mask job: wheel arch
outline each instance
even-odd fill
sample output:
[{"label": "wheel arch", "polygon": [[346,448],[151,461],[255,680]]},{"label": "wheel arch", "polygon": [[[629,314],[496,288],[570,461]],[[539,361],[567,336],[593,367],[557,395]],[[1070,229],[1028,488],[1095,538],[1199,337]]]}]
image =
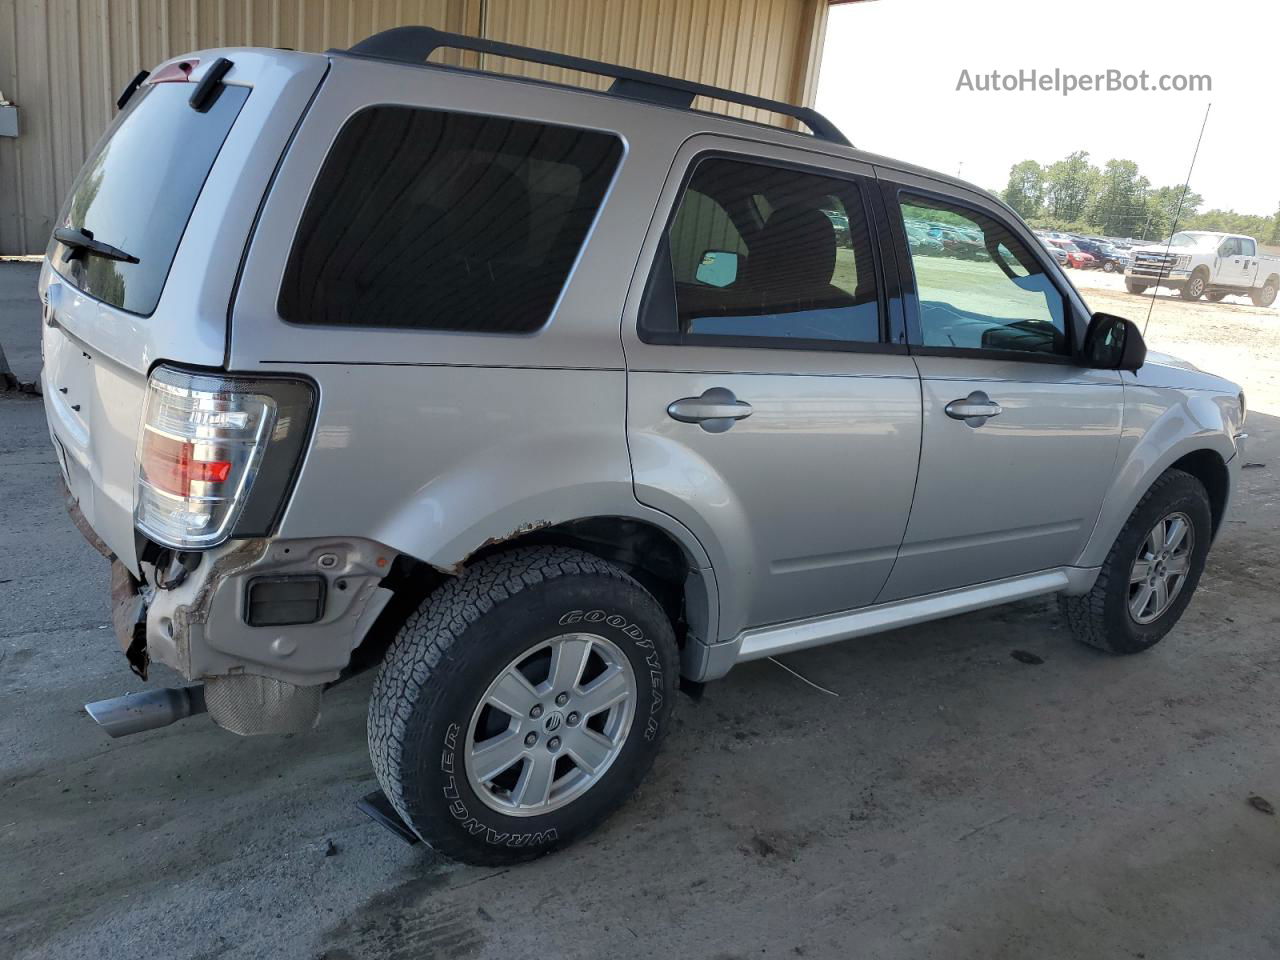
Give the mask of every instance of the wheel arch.
[{"label": "wheel arch", "polygon": [[1217,451],[1206,448],[1200,448],[1184,455],[1169,465],[1162,473],[1172,469],[1177,469],[1196,477],[1206,489],[1210,503],[1213,535],[1216,538],[1225,515],[1230,492],[1230,472],[1224,459]]},{"label": "wheel arch", "polygon": [[1216,536],[1229,505],[1233,472],[1230,465],[1236,451],[1232,436],[1238,427],[1234,412],[1237,402],[1235,396],[1203,390],[1148,386],[1125,382],[1125,432],[1117,468],[1088,541],[1076,563],[1086,568],[1100,567],[1137,503],[1165,471],[1175,467],[1196,476],[1205,486],[1210,499]]},{"label": "wheel arch", "polygon": [[[1112,486],[1091,536],[1076,564],[1081,567],[1100,567],[1134,508],[1155,482],[1171,468],[1186,471],[1200,481],[1208,493],[1213,520],[1213,535],[1217,536],[1230,501],[1231,480],[1228,462],[1220,450],[1202,443],[1180,443],[1178,448],[1150,461],[1144,461],[1139,457],[1126,463]],[[1139,476],[1138,480],[1125,478]]]},{"label": "wheel arch", "polygon": [[455,577],[465,575],[468,567],[483,559],[521,547],[548,545],[571,546],[617,565],[653,594],[669,617],[681,649],[693,642],[713,643],[719,622],[719,596],[716,578],[705,550],[693,534],[672,518],[636,503],[631,513],[604,513],[549,522],[525,521],[504,535],[473,536],[474,546],[459,559],[444,566],[428,558],[401,553],[386,581],[396,595],[355,653],[352,671],[366,668],[379,662],[406,618],[443,585]]},{"label": "wheel arch", "polygon": [[711,643],[717,625],[718,607],[714,574],[699,544],[686,531],[687,539],[677,536],[670,523],[661,525],[650,518],[614,514],[578,518],[529,530],[497,543],[487,543],[468,556],[463,567],[493,555],[518,547],[544,545],[572,546],[619,566],[638,581],[659,601],[672,623],[681,648],[693,637]]}]

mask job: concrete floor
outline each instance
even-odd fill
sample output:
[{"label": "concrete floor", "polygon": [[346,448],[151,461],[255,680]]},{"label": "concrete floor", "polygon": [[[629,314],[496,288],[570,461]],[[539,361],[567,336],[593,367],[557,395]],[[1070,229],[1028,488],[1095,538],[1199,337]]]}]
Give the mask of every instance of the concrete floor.
[{"label": "concrete floor", "polygon": [[[1280,803],[1280,603],[1276,596],[1280,398],[1263,393],[1249,420],[1251,468],[1196,598],[1179,627],[1156,649],[1137,658],[1109,659],[1069,640],[1051,602],[1035,601],[785,658],[788,665],[839,694],[821,694],[767,661],[741,666],[696,704],[681,697],[678,724],[643,791],[589,840],[557,856],[511,870],[463,868],[404,845],[355,811],[354,800],[375,786],[363,742],[367,678],[333,691],[320,729],[304,736],[240,740],[200,718],[122,741],[106,739],[81,710],[83,702],[138,689],[107,628],[107,568],[63,516],[39,400],[0,397],[0,958],[226,957],[230,958],[745,957],[1236,959],[1280,956],[1280,820],[1248,805],[1251,794]],[[0,339],[23,380],[35,375],[33,266],[0,264]],[[1271,321],[1270,357],[1280,356],[1280,320]],[[1014,660],[1013,649],[1039,654],[1040,666]]]}]

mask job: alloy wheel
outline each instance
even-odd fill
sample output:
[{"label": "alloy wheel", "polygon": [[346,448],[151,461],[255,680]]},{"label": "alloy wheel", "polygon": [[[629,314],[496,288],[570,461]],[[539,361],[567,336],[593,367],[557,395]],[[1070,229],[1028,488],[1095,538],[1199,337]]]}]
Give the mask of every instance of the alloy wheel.
[{"label": "alloy wheel", "polygon": [[597,784],[622,751],[631,727],[637,696],[635,671],[619,646],[602,636],[585,633],[562,634],[530,649],[504,668],[480,699],[470,722],[465,749],[466,776],[473,791],[488,807],[508,816],[540,816],[567,804]]},{"label": "alloy wheel", "polygon": [[1157,521],[1140,547],[1130,573],[1129,606],[1130,614],[1135,622],[1145,625],[1154,622],[1170,608],[1185,583],[1191,567],[1191,558],[1194,547],[1194,531],[1189,516],[1180,512],[1174,512]]}]

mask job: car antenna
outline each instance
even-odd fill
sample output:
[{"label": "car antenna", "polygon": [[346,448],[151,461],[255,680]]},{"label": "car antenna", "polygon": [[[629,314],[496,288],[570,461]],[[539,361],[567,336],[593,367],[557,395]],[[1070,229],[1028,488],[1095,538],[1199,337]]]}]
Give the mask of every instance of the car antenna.
[{"label": "car antenna", "polygon": [[[1162,274],[1168,267],[1167,260],[1172,243],[1172,237],[1177,231],[1177,227],[1200,147],[1212,102],[1206,105],[1205,114],[1193,154],[1187,176],[1182,189],[1166,246],[1165,257],[1165,263],[1161,268]],[[1145,337],[1159,289],[1159,283],[1153,287],[1149,305],[1148,314],[1143,326],[1143,336]]]}]

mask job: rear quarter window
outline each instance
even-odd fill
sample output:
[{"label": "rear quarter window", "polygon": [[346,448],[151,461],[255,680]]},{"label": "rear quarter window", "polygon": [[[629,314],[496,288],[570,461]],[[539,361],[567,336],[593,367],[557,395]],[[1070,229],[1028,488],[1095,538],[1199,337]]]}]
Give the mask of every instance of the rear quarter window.
[{"label": "rear quarter window", "polygon": [[207,112],[196,112],[189,103],[193,87],[185,82],[144,86],[116,119],[79,174],[56,226],[73,228],[137,258],[137,263],[110,260],[86,251],[74,251],[52,239],[47,254],[55,270],[84,293],[129,312],[146,315],[154,312],[179,244],[209,171],[250,92],[250,87],[225,85]]},{"label": "rear quarter window", "polygon": [[525,121],[398,106],[376,106],[358,112],[344,125],[324,162],[305,209],[285,269],[277,310],[284,320],[299,324],[508,333],[533,333],[547,322],[616,170],[623,149],[614,135]]}]

